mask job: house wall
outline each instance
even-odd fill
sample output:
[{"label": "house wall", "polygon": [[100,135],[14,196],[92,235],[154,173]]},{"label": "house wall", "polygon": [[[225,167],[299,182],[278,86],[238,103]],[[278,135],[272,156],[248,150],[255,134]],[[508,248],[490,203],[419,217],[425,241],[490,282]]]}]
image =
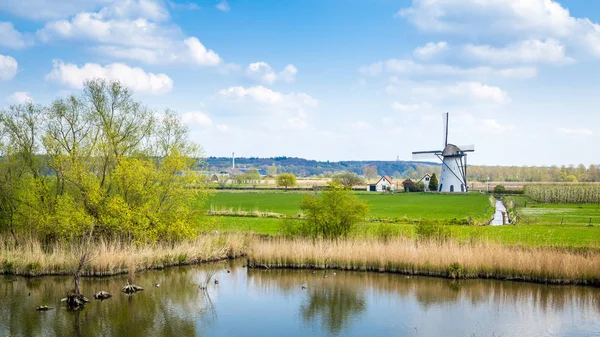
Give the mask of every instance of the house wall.
[{"label": "house wall", "polygon": [[377,183],[376,188],[378,192],[380,192],[387,191],[387,187],[390,186],[390,190],[394,190],[394,185],[388,182],[387,180],[383,179]]}]

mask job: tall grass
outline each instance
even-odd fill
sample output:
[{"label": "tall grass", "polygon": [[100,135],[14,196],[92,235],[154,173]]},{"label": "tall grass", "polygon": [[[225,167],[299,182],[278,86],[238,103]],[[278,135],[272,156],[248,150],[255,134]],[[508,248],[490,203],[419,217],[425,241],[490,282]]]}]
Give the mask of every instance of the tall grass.
[{"label": "tall grass", "polygon": [[[227,235],[205,235],[192,240],[175,243],[164,243],[149,245],[139,245],[125,244],[121,242],[100,240],[94,243],[90,251],[90,259],[81,272],[81,276],[104,276],[129,272],[129,262],[138,270],[162,268],[170,266],[190,264],[244,256],[252,239],[248,235],[234,234]],[[79,257],[76,253],[77,247],[67,244],[55,244],[50,247],[43,247],[39,240],[30,238],[23,241],[20,245],[16,246],[6,239],[0,239],[0,273],[29,276],[46,275],[60,275],[71,274],[79,261]]]},{"label": "tall grass", "polygon": [[572,204],[591,203],[600,203],[600,185],[596,184],[557,184],[551,185],[547,184],[541,185],[527,185],[524,190],[526,195],[539,202],[548,203],[568,203]]},{"label": "tall grass", "polygon": [[465,243],[457,243],[453,241],[418,241],[405,238],[398,238],[386,241],[349,239],[336,241],[281,239],[264,242],[252,248],[248,256],[250,266],[274,268],[306,268],[356,270],[403,273],[407,274],[441,276],[455,278],[485,278],[508,279],[548,283],[600,285],[600,253],[578,253],[555,249],[529,249],[514,247],[506,247],[498,244],[481,242]]}]

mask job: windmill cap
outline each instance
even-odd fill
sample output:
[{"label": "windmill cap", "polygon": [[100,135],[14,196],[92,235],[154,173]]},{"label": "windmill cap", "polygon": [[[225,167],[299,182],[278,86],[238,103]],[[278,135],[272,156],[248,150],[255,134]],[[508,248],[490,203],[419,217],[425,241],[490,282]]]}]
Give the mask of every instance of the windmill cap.
[{"label": "windmill cap", "polygon": [[444,149],[442,153],[442,156],[447,157],[455,156],[459,156],[462,155],[462,150],[457,146],[453,144],[448,144]]}]

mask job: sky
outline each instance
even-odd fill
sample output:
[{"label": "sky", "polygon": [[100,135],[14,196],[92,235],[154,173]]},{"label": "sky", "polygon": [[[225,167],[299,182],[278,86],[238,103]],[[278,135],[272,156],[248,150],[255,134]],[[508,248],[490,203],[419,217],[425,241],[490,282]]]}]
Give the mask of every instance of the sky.
[{"label": "sky", "polygon": [[468,157],[471,165],[559,165],[600,163],[600,94],[600,2],[568,0],[323,0],[271,1],[229,0],[215,1],[117,0],[4,0],[0,2],[0,109],[31,100],[42,105],[69,94],[80,94],[84,80],[91,78],[118,80],[135,91],[135,98],[154,110],[175,109],[189,128],[191,139],[202,145],[206,156],[267,157],[284,156],[323,160],[411,160],[411,151],[438,150],[443,146],[442,113],[450,112],[449,142],[458,145],[475,144],[475,152]]}]

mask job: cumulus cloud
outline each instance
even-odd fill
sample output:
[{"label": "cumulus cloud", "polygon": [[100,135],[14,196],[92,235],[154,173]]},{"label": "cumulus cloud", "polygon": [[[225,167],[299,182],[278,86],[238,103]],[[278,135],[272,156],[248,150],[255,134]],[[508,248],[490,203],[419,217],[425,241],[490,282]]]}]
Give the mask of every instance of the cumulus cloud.
[{"label": "cumulus cloud", "polygon": [[17,62],[13,57],[0,54],[0,80],[9,80],[13,78],[16,74],[18,69],[18,64]]},{"label": "cumulus cloud", "polygon": [[46,80],[54,81],[75,89],[79,89],[83,88],[84,82],[89,79],[100,78],[110,80],[118,80],[124,85],[136,91],[154,94],[160,94],[170,92],[173,86],[173,82],[171,78],[164,73],[158,74],[147,72],[138,67],[129,67],[128,65],[120,63],[113,63],[105,66],[95,63],[87,63],[80,67],[74,64],[69,64],[58,60],[53,62],[53,69],[50,73],[46,75]]},{"label": "cumulus cloud", "polygon": [[421,47],[416,48],[413,53],[414,57],[421,60],[428,60],[442,53],[448,49],[448,45],[446,41],[442,41],[436,43],[430,42],[425,45]]},{"label": "cumulus cloud", "polygon": [[228,0],[223,0],[217,4],[216,7],[219,10],[223,12],[226,12],[230,11],[230,7],[227,1]]},{"label": "cumulus cloud", "polygon": [[527,79],[535,77],[538,73],[535,67],[496,68],[484,66],[476,67],[466,68],[444,64],[423,64],[405,59],[389,59],[385,61],[381,61],[365,66],[360,67],[359,70],[364,75],[376,76],[385,72],[392,73],[416,76],[452,76],[475,77],[500,77],[520,79]]},{"label": "cumulus cloud", "polygon": [[269,106],[295,108],[316,107],[318,104],[318,100],[305,93],[293,93],[285,94],[277,92],[263,86],[254,86],[246,88],[239,86],[226,88],[219,92],[220,96],[241,99],[250,99],[255,102],[265,106]]},{"label": "cumulus cloud", "polygon": [[225,132],[229,131],[229,126],[225,124],[217,124],[216,126],[217,130],[222,131],[220,132]]},{"label": "cumulus cloud", "polygon": [[473,36],[486,36],[495,35],[510,36],[528,39],[538,39],[555,38],[578,46],[600,58],[600,25],[586,18],[578,18],[571,15],[568,9],[562,7],[560,3],[552,0],[532,0],[528,1],[516,0],[442,0],[438,1],[420,0],[413,0],[412,6],[400,10],[396,15],[405,18],[415,25],[419,30],[431,32],[466,34]]},{"label": "cumulus cloud", "polygon": [[12,23],[8,22],[0,22],[0,36],[2,37],[0,40],[0,45],[9,48],[18,49],[23,48],[33,43],[32,39],[28,34],[23,34],[15,29]]},{"label": "cumulus cloud", "polygon": [[34,101],[30,93],[28,92],[15,92],[6,98],[7,102],[11,103],[12,104],[20,104]]},{"label": "cumulus cloud", "polygon": [[293,82],[298,71],[294,65],[290,64],[286,66],[283,70],[278,73],[266,62],[257,62],[249,64],[247,68],[246,72],[249,77],[266,84],[272,84],[278,81],[289,83]]},{"label": "cumulus cloud", "polygon": [[578,128],[574,129],[570,128],[564,128],[562,127],[557,129],[557,132],[561,134],[570,135],[585,136],[589,136],[594,134],[592,130],[585,128]]},{"label": "cumulus cloud", "polygon": [[525,63],[539,63],[560,64],[573,63],[574,59],[565,55],[565,46],[555,39],[546,39],[545,41],[537,40],[526,40],[511,44],[503,48],[495,48],[488,45],[465,45],[465,52],[471,57],[478,60],[490,62],[496,64]]},{"label": "cumulus cloud", "polygon": [[218,66],[222,61],[220,57],[214,50],[209,49],[195,37],[185,37],[180,28],[176,25],[169,23],[169,13],[162,2],[147,0],[130,0],[123,2],[118,2],[103,8],[97,12],[81,12],[66,20],[59,20],[46,23],[44,27],[36,32],[39,39],[46,42],[57,41],[78,41],[91,44],[94,51],[116,58],[140,61],[151,64],[161,64],[178,62],[196,64],[202,66]]},{"label": "cumulus cloud", "polygon": [[232,100],[238,103],[242,103],[245,110],[259,109],[269,112],[271,116],[268,123],[277,125],[277,128],[281,128],[281,119],[288,128],[297,129],[303,129],[308,127],[308,121],[309,115],[306,111],[318,107],[319,101],[306,93],[283,93],[272,90],[263,86],[257,86],[247,87],[235,86],[219,91],[219,95],[226,100]]},{"label": "cumulus cloud", "polygon": [[67,17],[81,11],[93,10],[100,6],[110,3],[113,0],[63,0],[59,1],[53,0],[30,0],[28,1],[0,1],[0,12],[4,11],[20,17],[37,20],[44,20],[57,19]]},{"label": "cumulus cloud", "polygon": [[184,123],[191,125],[195,125],[203,127],[210,127],[214,124],[212,120],[209,116],[204,113],[200,111],[191,111],[183,114],[181,118]]}]

